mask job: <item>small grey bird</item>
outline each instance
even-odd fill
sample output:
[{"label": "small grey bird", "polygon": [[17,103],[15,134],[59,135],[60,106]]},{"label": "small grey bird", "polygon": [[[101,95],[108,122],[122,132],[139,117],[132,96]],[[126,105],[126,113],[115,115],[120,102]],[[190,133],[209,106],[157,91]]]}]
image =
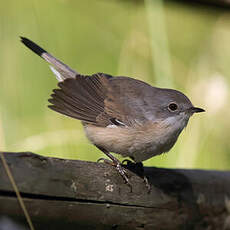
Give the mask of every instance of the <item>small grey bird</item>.
[{"label": "small grey bird", "polygon": [[181,92],[171,89],[160,88],[154,87],[142,81],[133,79],[128,77],[119,76],[115,77],[104,73],[98,73],[91,76],[83,75],[75,71],[54,57],[49,53],[27,38],[21,37],[21,41],[31,50],[51,64],[51,69],[56,76],[59,88],[53,90],[53,93],[48,101],[51,103],[48,107],[55,111],[65,115],[82,121],[87,138],[97,147],[109,157],[111,161],[103,159],[107,164],[108,162],[116,168],[126,182],[130,185],[126,172],[119,161],[110,152],[120,154],[124,157],[129,157],[136,163],[144,161],[152,157],[168,151],[172,148],[181,132],[186,126],[191,116],[196,113],[205,111],[200,108],[194,107],[190,100]]}]

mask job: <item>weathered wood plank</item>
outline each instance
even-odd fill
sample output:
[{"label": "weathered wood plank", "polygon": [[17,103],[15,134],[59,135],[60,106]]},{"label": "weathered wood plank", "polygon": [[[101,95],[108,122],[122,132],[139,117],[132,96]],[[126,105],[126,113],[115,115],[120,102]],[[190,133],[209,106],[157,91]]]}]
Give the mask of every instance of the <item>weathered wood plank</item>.
[{"label": "weathered wood plank", "polygon": [[[145,174],[148,176],[152,191],[148,193],[142,178],[129,171],[130,181],[133,186],[133,192],[131,193],[128,186],[124,184],[123,180],[114,169],[102,163],[67,160],[43,157],[30,153],[4,153],[16,182],[25,200],[26,205],[37,229],[43,229],[50,224],[49,229],[63,229],[63,225],[70,230],[80,226],[86,229],[205,229],[222,229],[230,215],[226,206],[230,197],[230,172],[222,171],[188,170],[153,168],[145,168]],[[0,165],[0,215],[6,215],[21,220],[25,219],[23,215],[1,162]]]}]

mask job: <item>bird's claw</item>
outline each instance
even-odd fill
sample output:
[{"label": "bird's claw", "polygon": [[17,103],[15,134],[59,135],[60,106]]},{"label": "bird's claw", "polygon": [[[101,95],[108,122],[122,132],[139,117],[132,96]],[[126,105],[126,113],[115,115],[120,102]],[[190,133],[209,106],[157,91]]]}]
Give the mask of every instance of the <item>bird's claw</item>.
[{"label": "bird's claw", "polygon": [[116,168],[116,169],[123,179],[126,185],[127,184],[130,188],[130,192],[132,192],[132,187],[129,181],[129,177],[126,169],[124,169],[119,161],[114,161],[104,158],[100,158],[96,161],[98,162],[103,161],[103,162]]},{"label": "bird's claw", "polygon": [[124,181],[130,188],[130,192],[132,192],[132,187],[129,181],[129,177],[126,170],[122,167],[120,163],[119,162],[116,166],[116,168],[119,173],[122,177]]}]

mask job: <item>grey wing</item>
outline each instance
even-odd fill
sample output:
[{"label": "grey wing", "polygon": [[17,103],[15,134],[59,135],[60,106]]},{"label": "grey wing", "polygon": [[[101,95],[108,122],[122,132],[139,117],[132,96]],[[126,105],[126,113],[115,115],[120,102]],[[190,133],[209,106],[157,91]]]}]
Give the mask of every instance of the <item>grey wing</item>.
[{"label": "grey wing", "polygon": [[52,98],[48,100],[52,105],[47,106],[50,108],[65,115],[81,120],[81,121],[99,126],[106,126],[113,123],[112,117],[108,115],[105,111],[105,104],[104,102],[107,95],[107,89],[109,86],[109,80],[112,76],[104,74],[96,74],[92,76],[77,75],[75,78],[68,78],[63,81],[58,83],[59,89],[52,90],[54,92],[51,96]]},{"label": "grey wing", "polygon": [[81,120],[81,121],[99,126],[105,127],[109,125],[126,126],[131,126],[135,124],[145,123],[146,119],[143,104],[145,102],[142,96],[144,91],[143,87],[150,86],[143,82],[125,77],[114,77],[101,73],[90,76],[77,75],[75,78],[70,78],[58,83],[59,89],[53,90],[52,98],[48,101],[53,105],[49,105],[49,108],[65,115]]}]

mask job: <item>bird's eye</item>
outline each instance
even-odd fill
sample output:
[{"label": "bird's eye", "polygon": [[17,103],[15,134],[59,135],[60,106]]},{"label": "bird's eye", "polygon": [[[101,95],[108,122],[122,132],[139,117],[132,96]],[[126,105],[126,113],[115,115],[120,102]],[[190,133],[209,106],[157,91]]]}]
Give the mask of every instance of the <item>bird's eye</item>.
[{"label": "bird's eye", "polygon": [[178,105],[175,103],[170,103],[168,106],[169,111],[173,112],[177,110],[178,109]]}]

